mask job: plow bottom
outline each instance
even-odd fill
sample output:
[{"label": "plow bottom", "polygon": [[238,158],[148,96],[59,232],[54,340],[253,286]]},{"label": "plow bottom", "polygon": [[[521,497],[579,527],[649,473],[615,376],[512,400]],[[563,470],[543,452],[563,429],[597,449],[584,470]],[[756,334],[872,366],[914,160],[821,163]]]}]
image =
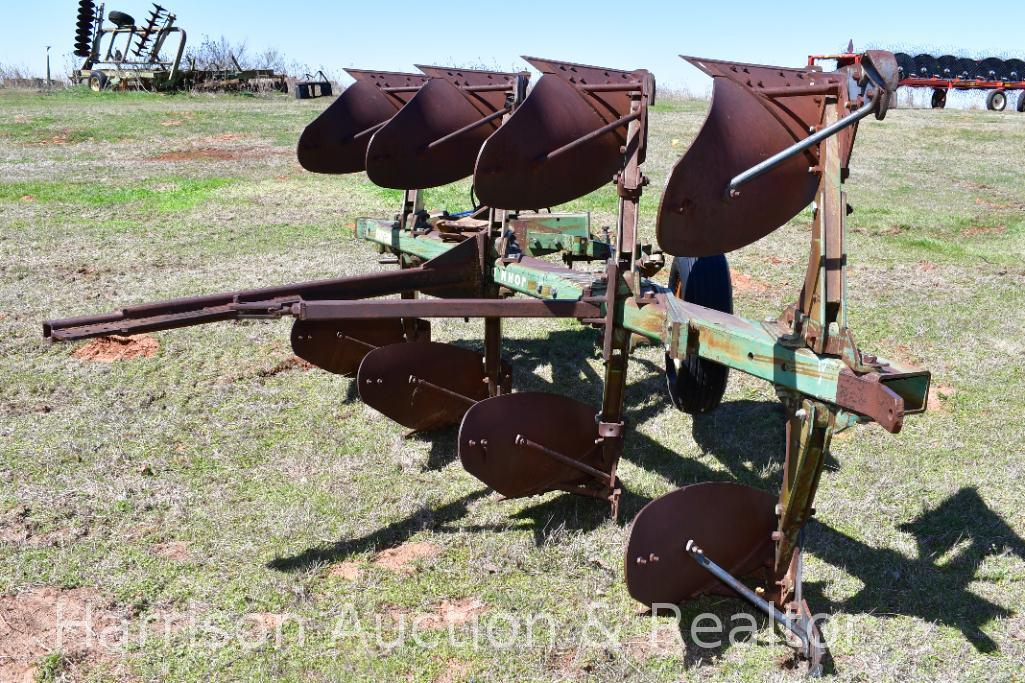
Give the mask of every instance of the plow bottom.
[{"label": "plow bottom", "polygon": [[610,478],[601,465],[601,448],[596,443],[598,433],[594,408],[568,397],[540,392],[523,392],[491,398],[476,404],[467,412],[460,428],[458,450],[463,468],[507,498],[530,496],[548,491],[570,489],[592,483],[609,484]]},{"label": "plow bottom", "polygon": [[[405,325],[401,319],[382,319],[327,321],[298,320],[292,325],[291,344],[296,355],[318,367],[333,373],[345,376],[355,375],[364,357],[377,348],[407,341]],[[409,322],[413,341],[430,341],[430,323],[425,320],[417,319]]]},{"label": "plow bottom", "polygon": [[691,539],[733,576],[748,576],[763,568],[768,572],[774,557],[772,535],[778,524],[774,513],[777,498],[768,492],[743,485],[725,482],[710,482],[687,486],[652,501],[636,516],[626,551],[625,576],[630,595],[643,604],[650,605],[656,603],[675,604],[707,592],[733,592],[692,559],[685,547]]},{"label": "plow bottom", "polygon": [[[468,409],[477,402],[489,397],[484,357],[476,352],[447,344],[421,341],[384,346],[368,353],[359,367],[357,378],[360,397],[366,404],[402,425],[415,431],[425,431],[458,424]],[[511,384],[511,369],[503,363],[503,386],[508,390]]]}]

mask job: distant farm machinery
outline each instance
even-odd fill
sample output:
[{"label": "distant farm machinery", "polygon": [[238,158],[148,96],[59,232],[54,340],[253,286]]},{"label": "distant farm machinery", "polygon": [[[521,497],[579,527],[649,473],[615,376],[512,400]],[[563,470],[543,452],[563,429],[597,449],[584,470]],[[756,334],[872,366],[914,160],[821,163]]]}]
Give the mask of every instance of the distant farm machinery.
[{"label": "distant farm machinery", "polygon": [[[932,89],[930,107],[942,109],[946,106],[948,91],[986,91],[986,108],[994,112],[1006,109],[1011,91],[1020,91],[1015,102],[1016,111],[1025,113],[1025,60],[1016,58],[1004,59],[994,57],[975,59],[947,54],[937,57],[924,53],[913,55],[905,53],[895,53],[898,69],[900,87]],[[849,52],[837,55],[814,55],[809,57],[809,65],[824,60],[836,60],[839,65],[856,62],[860,57],[857,53]]]},{"label": "distant farm machinery", "polygon": [[108,89],[139,89],[165,91],[192,89],[209,90],[287,90],[285,76],[268,69],[243,69],[232,55],[230,67],[201,69],[182,63],[186,45],[186,32],[175,24],[177,16],[155,2],[144,24],[137,26],[134,17],[124,12],[114,10],[105,15],[105,5],[91,0],[79,0],[74,54],[85,61],[72,73],[72,82],[86,84],[95,92]]},{"label": "distant farm machinery", "polygon": [[[683,487],[648,504],[635,519],[626,551],[625,578],[631,596],[645,604],[678,603],[708,592],[736,593],[772,615],[816,672],[825,648],[802,595],[802,530],[809,519],[832,434],[858,423],[875,422],[895,434],[907,415],[925,411],[930,375],[862,352],[847,325],[845,219],[850,209],[843,186],[859,120],[884,117],[898,82],[896,61],[889,52],[868,52],[833,72],[685,58],[714,79],[709,119],[670,175],[658,210],[657,249],[638,240],[638,206],[648,180],[641,171],[647,150],[648,108],[655,98],[655,78],[645,70],[625,71],[526,57],[544,75],[527,95],[528,74],[423,66],[420,74],[350,70],[355,80],[301,135],[298,160],[309,171],[340,174],[364,171],[379,186],[403,190],[403,203],[395,219],[360,218],[356,234],[396,260],[396,271],[151,303],[107,314],[46,322],[44,336],[61,341],[168,329],[222,320],[292,317],[291,344],[297,355],[330,372],[353,377],[364,402],[414,432],[459,425],[457,452],[466,470],[508,499],[560,490],[605,501],[616,515],[621,491],[617,468],[627,436],[624,395],[632,336],[639,335],[665,348],[667,382],[674,405],[691,414],[712,410],[722,399],[730,367],[771,382],[786,409],[786,458],[778,495],[735,483],[700,483]],[[550,393],[512,392],[513,370],[502,357],[503,318],[571,318],[600,331],[604,373],[601,406]],[[807,276],[795,302],[780,314],[758,321],[733,315],[730,276],[723,253],[751,244],[775,230],[815,202]],[[594,237],[586,215],[542,212],[598,189],[612,180],[618,195],[618,222],[611,238]],[[481,205],[462,215],[427,212],[419,191],[470,177]],[[478,318],[484,320],[484,353],[430,340],[430,318]],[[668,288],[649,279],[665,265],[664,254],[673,254]],[[573,269],[577,263],[601,263],[601,270]]]}]

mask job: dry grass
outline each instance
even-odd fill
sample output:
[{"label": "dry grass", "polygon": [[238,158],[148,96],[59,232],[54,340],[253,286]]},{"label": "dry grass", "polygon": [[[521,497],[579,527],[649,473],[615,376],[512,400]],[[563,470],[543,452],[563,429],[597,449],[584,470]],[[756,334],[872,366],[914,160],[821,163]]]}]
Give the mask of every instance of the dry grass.
[{"label": "dry grass", "polygon": [[[327,102],[216,96],[88,95],[71,92],[48,97],[0,93],[0,368],[0,597],[77,590],[134,637],[88,658],[48,645],[31,666],[48,675],[166,679],[665,680],[798,678],[781,664],[787,651],[767,629],[738,643],[706,650],[677,640],[672,619],[639,615],[622,584],[621,553],[628,529],[592,501],[557,495],[503,503],[458,466],[453,432],[404,440],[401,429],[357,402],[350,381],[293,364],[285,323],[225,324],[160,333],[157,355],[105,364],[75,359],[75,346],[48,346],[39,338],[42,319],[108,311],[124,303],[377,269],[372,250],[352,239],[355,216],[392,214],[398,196],[372,187],[363,176],[321,178],[301,172],[292,155],[298,132]],[[1025,666],[1025,514],[1022,510],[1025,406],[1025,279],[1021,171],[1025,163],[1025,115],[947,111],[898,111],[861,129],[850,186],[851,319],[864,348],[934,370],[940,408],[911,421],[897,438],[869,426],[837,441],[809,532],[808,599],[832,617],[826,629],[837,677],[844,680],[1015,679]],[[721,409],[695,420],[674,411],[663,393],[660,352],[645,346],[631,365],[624,521],[648,500],[690,481],[733,479],[771,489],[779,485],[783,425],[770,386],[735,374]],[[593,403],[599,395],[593,333],[558,321],[507,325],[516,388],[568,392]],[[738,290],[740,312],[757,317],[777,313],[799,286],[810,219],[806,215],[730,259],[749,285]],[[643,203],[644,235],[652,240],[654,212],[667,171],[699,128],[706,104],[666,100],[652,117],[651,188]],[[594,225],[612,224],[615,197],[605,189],[569,207],[593,211]],[[456,321],[435,324],[436,338],[480,343],[481,325]],[[686,608],[684,625],[706,610],[728,621],[744,604],[710,598]],[[465,209],[469,188],[465,183],[427,193],[434,208]],[[404,548],[422,548],[397,571],[385,566]],[[510,638],[510,617],[533,627]],[[413,630],[418,615],[431,627]]]}]

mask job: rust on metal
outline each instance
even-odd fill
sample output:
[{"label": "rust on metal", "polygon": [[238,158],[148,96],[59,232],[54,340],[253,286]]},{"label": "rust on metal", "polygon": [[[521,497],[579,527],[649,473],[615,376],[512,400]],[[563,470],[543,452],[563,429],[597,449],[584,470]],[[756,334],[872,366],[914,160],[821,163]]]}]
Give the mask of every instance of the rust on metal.
[{"label": "rust on metal", "polygon": [[408,330],[413,329],[412,341],[430,341],[430,323],[426,320],[416,319],[407,322],[400,318],[383,319],[319,320],[295,320],[291,333],[291,345],[297,356],[327,371],[344,376],[354,376],[365,355],[377,348],[406,341]]},{"label": "rust on metal", "polygon": [[599,488],[611,484],[611,474],[603,467],[594,408],[569,397],[544,392],[518,392],[481,401],[469,409],[460,427],[458,449],[461,462],[466,470],[504,496],[511,498],[534,495],[548,491],[595,485]]},{"label": "rust on metal", "polygon": [[527,74],[427,66],[417,66],[430,78],[403,108],[374,134],[367,149],[366,167],[369,179],[379,186],[401,189],[422,189],[451,183],[472,174],[477,156],[483,142],[501,126],[501,117],[510,111],[518,89],[525,85]]},{"label": "rust on metal", "polygon": [[[476,402],[489,398],[484,358],[480,353],[452,345],[433,342],[410,342],[381,347],[368,353],[359,367],[357,381],[361,400],[396,422],[415,431],[425,431],[458,424],[468,409]],[[511,369],[506,364],[503,369],[503,384],[508,390],[511,386]]]},{"label": "rust on metal", "polygon": [[756,488],[729,482],[709,482],[686,486],[654,500],[638,513],[633,524],[625,555],[625,577],[630,596],[647,606],[656,603],[676,604],[704,593],[722,591],[725,587],[713,576],[693,562],[685,548],[688,540],[696,542],[725,569],[735,576],[747,576],[771,564],[773,557],[772,535],[778,522],[774,512],[776,496]]},{"label": "rust on metal", "polygon": [[612,181],[624,164],[628,123],[638,117],[631,112],[631,93],[639,94],[653,88],[653,80],[646,70],[623,71],[534,58],[525,58],[543,72],[541,79],[504,125],[483,144],[474,173],[474,186],[480,200],[487,205],[504,209],[537,209],[558,205],[584,195]]},{"label": "rust on metal", "polygon": [[[705,256],[731,251],[760,239],[793,218],[812,201],[819,184],[818,155],[814,149],[795,155],[769,172],[745,185],[736,196],[728,196],[729,182],[739,174],[806,137],[820,122],[826,96],[823,91],[838,97],[845,93],[846,79],[842,74],[825,74],[812,68],[794,69],[684,57],[688,61],[714,78],[711,107],[706,121],[688,151],[677,161],[668,179],[659,210],[657,229],[658,244],[672,255]],[[849,138],[842,146],[849,149]],[[798,94],[784,96],[788,90]]]},{"label": "rust on metal", "polygon": [[357,81],[344,90],[338,98],[303,130],[297,146],[298,159],[303,168],[312,172],[332,174],[347,174],[364,170],[367,147],[373,134],[402,108],[428,79],[423,74],[345,69]]}]

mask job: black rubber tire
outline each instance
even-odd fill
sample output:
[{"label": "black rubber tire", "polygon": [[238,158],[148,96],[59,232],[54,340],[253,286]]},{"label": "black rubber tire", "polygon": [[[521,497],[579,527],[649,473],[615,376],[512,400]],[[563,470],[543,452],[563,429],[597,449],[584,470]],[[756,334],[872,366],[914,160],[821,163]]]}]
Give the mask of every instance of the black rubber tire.
[{"label": "black rubber tire", "polygon": [[90,72],[87,82],[88,87],[94,92],[100,92],[106,89],[108,85],[108,78],[103,72],[94,70]]},{"label": "black rubber tire", "polygon": [[133,17],[126,13],[117,10],[108,12],[108,20],[119,27],[131,27],[135,25],[135,21]]},{"label": "black rubber tire", "polygon": [[1025,113],[1025,89],[1019,95],[1017,102],[1016,110],[1021,113]]},{"label": "black rubber tire", "polygon": [[[729,367],[695,356],[689,356],[684,360],[674,361],[667,352],[665,357],[667,385],[672,402],[679,410],[691,414],[705,413],[717,407],[721,401],[728,381]],[[727,260],[724,254],[699,258],[691,257],[675,257],[671,266],[669,278],[669,288],[685,301],[728,313],[733,313],[733,298],[731,278]]]},{"label": "black rubber tire", "polygon": [[945,90],[937,88],[933,90],[931,100],[931,105],[933,109],[941,109],[945,108],[947,92]]},{"label": "black rubber tire", "polygon": [[992,90],[987,96],[986,101],[987,109],[993,111],[1002,111],[1006,108],[1007,98],[1005,91],[1001,90]]}]

